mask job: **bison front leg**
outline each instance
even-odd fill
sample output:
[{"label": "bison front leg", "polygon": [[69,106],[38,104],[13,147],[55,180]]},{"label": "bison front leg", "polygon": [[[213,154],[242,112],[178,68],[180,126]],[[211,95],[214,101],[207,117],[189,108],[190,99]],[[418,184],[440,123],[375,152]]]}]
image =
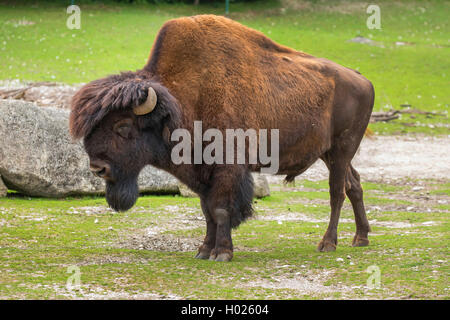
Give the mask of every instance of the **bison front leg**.
[{"label": "bison front leg", "polygon": [[231,215],[229,211],[221,208],[214,209],[213,217],[217,224],[216,235],[216,239],[215,248],[211,251],[209,259],[217,261],[230,261],[233,257],[233,247],[231,233]]},{"label": "bison front leg", "polygon": [[207,234],[197,256],[205,259],[209,251],[209,259],[217,261],[230,261],[233,257],[233,246],[231,233],[234,228],[247,219],[252,213],[253,181],[250,172],[243,167],[239,166],[225,166],[216,169],[211,180],[211,186],[207,193],[203,196],[202,208],[206,218],[207,226]]},{"label": "bison front leg", "polygon": [[208,259],[218,261],[230,261],[233,256],[233,250],[231,234],[231,216],[228,210],[220,208],[214,208],[215,204],[212,204],[212,208],[208,207],[207,203],[208,202],[202,199],[201,202],[202,208],[206,221],[206,235],[202,244],[199,248],[195,258],[200,259]]},{"label": "bison front leg", "polygon": [[209,210],[202,200],[202,208],[206,218],[207,230],[203,244],[199,248],[195,258],[202,259],[206,259],[218,261],[230,261],[233,256],[233,248],[231,234],[231,215],[226,209],[218,208]]},{"label": "bison front leg", "polygon": [[199,247],[198,252],[194,258],[201,259],[209,259],[212,250],[214,249],[216,241],[216,235],[217,225],[215,221],[212,217],[210,213],[206,204],[205,199],[201,198],[201,204],[202,210],[204,214],[206,222],[206,229],[207,227],[206,235],[204,239],[203,244]]}]

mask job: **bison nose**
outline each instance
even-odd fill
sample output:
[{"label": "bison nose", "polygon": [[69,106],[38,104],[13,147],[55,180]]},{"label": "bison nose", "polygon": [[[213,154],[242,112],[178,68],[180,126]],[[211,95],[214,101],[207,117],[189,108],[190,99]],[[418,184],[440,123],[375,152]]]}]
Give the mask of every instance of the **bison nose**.
[{"label": "bison nose", "polygon": [[110,177],[111,170],[110,167],[107,163],[95,161],[90,163],[90,169],[93,174],[101,178],[107,179],[111,178]]}]

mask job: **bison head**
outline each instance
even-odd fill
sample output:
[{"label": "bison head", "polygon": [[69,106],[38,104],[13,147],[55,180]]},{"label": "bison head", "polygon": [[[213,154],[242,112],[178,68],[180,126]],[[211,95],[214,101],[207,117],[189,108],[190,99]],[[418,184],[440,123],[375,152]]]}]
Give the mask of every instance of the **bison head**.
[{"label": "bison head", "polygon": [[132,207],[136,201],[138,196],[137,180],[139,173],[145,165],[152,164],[160,167],[166,162],[170,160],[169,143],[170,132],[178,127],[180,119],[180,111],[176,99],[169,93],[167,89],[155,81],[139,78],[135,73],[126,73],[94,81],[81,88],[73,97],[70,119],[70,132],[74,138],[84,138],[84,146],[90,160],[90,168],[93,173],[106,181],[106,198],[110,206],[117,211],[125,211]]}]

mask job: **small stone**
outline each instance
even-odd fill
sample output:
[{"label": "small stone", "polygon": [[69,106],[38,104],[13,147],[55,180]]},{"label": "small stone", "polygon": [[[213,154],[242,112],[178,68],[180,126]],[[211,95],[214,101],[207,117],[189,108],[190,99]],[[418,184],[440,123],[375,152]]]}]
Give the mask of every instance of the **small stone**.
[{"label": "small stone", "polygon": [[342,258],[337,258],[336,261],[338,262],[342,262],[345,260]]},{"label": "small stone", "polygon": [[257,173],[253,173],[252,176],[253,176],[254,186],[254,197],[257,198],[263,198],[269,196],[270,196],[270,190],[268,181],[265,175],[264,175]]}]

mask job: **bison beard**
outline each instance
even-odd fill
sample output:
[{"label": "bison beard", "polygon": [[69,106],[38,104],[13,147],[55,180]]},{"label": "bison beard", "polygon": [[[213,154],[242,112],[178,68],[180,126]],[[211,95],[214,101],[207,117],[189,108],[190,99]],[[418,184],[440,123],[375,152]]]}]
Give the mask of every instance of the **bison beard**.
[{"label": "bison beard", "polygon": [[138,190],[137,178],[128,178],[119,182],[106,182],[106,199],[110,207],[116,211],[125,211],[131,208],[135,203],[138,197]]}]

